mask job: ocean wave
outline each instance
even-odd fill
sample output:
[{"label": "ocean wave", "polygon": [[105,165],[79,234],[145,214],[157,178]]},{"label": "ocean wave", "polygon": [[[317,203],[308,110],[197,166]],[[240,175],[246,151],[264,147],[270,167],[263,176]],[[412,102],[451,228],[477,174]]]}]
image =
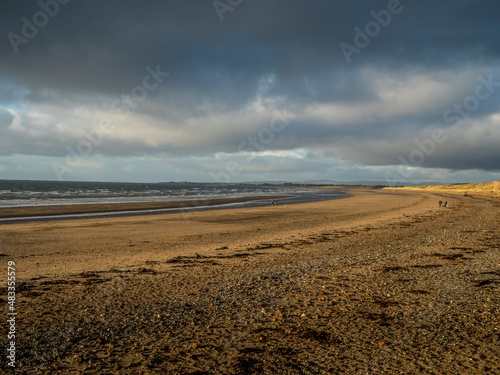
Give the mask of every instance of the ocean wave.
[{"label": "ocean wave", "polygon": [[60,204],[112,203],[168,200],[193,199],[202,199],[208,197],[229,197],[253,195],[285,194],[292,191],[297,192],[297,189],[275,185],[213,184],[191,183],[168,183],[148,184],[126,183],[57,182],[53,181],[22,181],[0,180],[0,207],[26,206]]}]

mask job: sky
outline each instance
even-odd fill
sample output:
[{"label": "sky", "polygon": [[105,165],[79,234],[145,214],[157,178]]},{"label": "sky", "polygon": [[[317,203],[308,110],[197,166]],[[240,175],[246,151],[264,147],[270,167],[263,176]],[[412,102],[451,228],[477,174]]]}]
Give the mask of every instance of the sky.
[{"label": "sky", "polygon": [[0,179],[22,179],[149,182],[170,181],[220,182],[273,181],[384,181],[388,184],[434,182],[450,183],[500,180],[500,8],[498,0],[361,0],[351,1],[329,0],[107,0],[4,1],[0,7]]}]

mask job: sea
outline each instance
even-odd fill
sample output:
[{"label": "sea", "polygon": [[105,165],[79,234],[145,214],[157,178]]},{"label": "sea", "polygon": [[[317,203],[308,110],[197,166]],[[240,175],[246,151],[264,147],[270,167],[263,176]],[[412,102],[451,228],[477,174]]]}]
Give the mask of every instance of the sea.
[{"label": "sea", "polygon": [[[114,203],[164,201],[255,196],[281,196],[288,195],[296,197],[302,197],[301,201],[305,201],[305,195],[309,196],[308,201],[319,200],[310,194],[312,190],[318,190],[295,186],[267,184],[260,185],[252,184],[229,184],[178,182],[141,183],[105,182],[92,182],[21,180],[0,180],[0,207],[12,207],[29,206],[104,203]],[[339,192],[330,192],[330,199],[341,197]],[[329,198],[322,193],[323,200]]]}]

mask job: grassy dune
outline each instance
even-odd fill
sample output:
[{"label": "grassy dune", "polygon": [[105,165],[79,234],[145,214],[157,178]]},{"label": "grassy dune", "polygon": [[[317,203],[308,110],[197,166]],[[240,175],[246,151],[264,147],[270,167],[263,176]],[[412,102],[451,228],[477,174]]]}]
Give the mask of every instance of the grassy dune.
[{"label": "grassy dune", "polygon": [[392,188],[385,188],[388,189],[413,190],[414,191],[433,191],[447,193],[451,193],[465,195],[477,195],[493,197],[500,197],[500,194],[493,191],[493,182],[483,182],[485,183],[465,184],[437,185],[433,186],[402,187]]}]

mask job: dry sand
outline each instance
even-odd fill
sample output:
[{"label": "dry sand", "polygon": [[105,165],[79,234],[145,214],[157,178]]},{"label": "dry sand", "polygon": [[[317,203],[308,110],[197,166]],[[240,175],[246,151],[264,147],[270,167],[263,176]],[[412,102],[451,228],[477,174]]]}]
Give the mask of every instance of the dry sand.
[{"label": "dry sand", "polygon": [[[19,373],[76,374],[396,374],[500,374],[500,201],[494,199],[447,196],[425,192],[355,190],[352,198],[296,205],[197,212],[151,216],[0,225],[1,260],[16,262],[17,291],[16,360]],[[448,200],[449,208],[438,208],[438,200]],[[7,362],[5,354],[0,361],[3,370]]]}]

